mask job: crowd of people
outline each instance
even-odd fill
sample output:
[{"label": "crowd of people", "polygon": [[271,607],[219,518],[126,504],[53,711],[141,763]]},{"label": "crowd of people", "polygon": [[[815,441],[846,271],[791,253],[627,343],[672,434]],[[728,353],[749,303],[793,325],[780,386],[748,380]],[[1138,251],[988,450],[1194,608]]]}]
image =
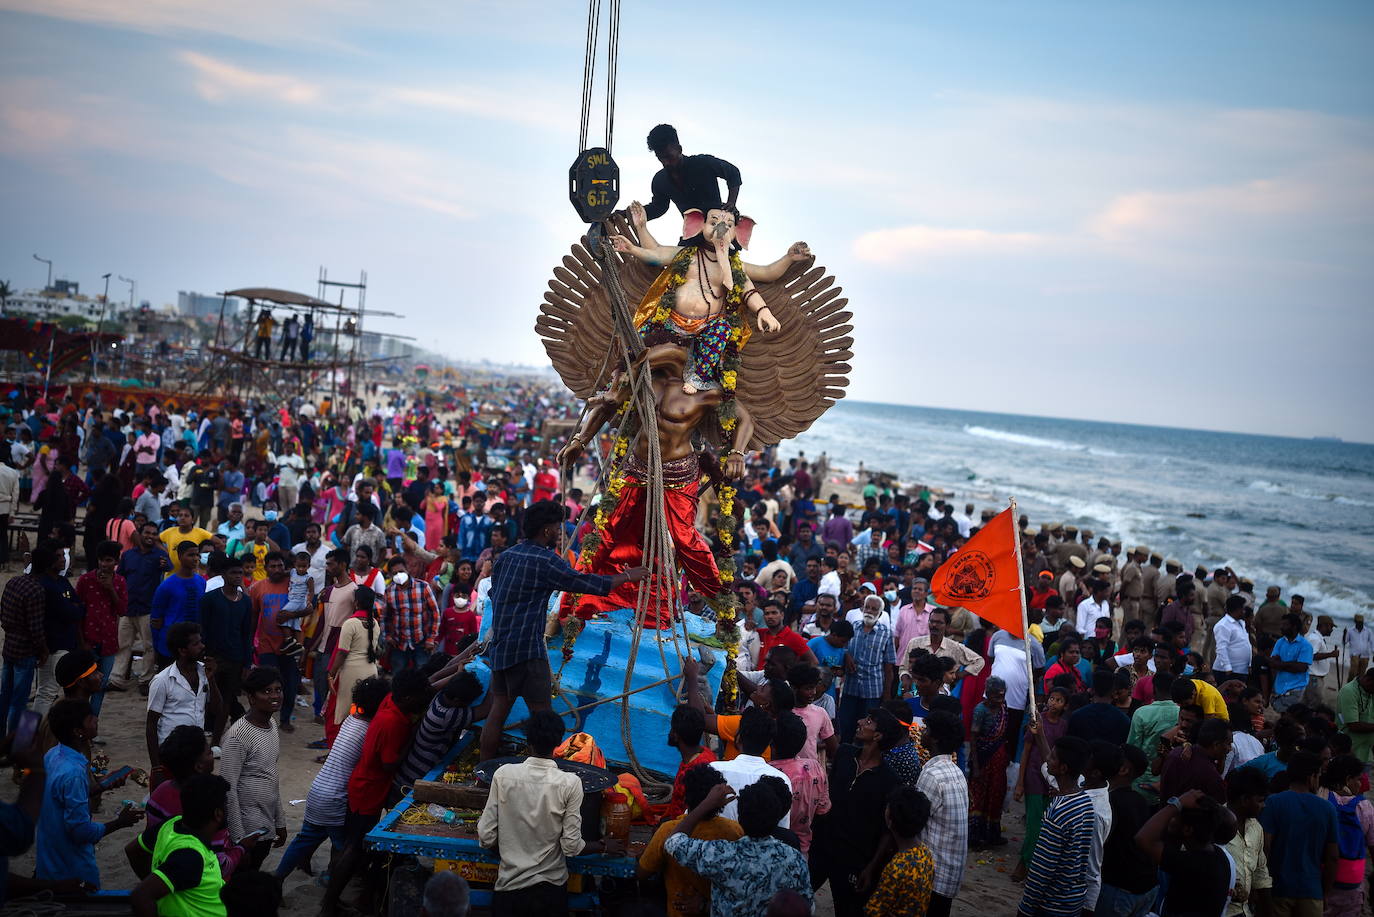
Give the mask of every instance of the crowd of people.
[{"label": "crowd of people", "polygon": [[[526,700],[528,760],[497,770],[476,836],[499,856],[494,913],[559,913],[566,908],[567,857],[626,854],[620,840],[583,841],[581,785],[555,768],[565,724],[550,711],[545,618],[558,591],[603,595],[647,570],[598,577],[572,568],[587,497],[537,451],[540,420],[568,413],[570,403],[538,387],[504,384],[435,403],[395,395],[377,407],[304,403],[195,411],[154,404],[107,414],[96,400],[10,405],[9,451],[0,455],[0,526],[34,511],[37,537],[0,597],[4,641],[0,704],[21,786],[18,803],[0,809],[0,855],[36,845],[35,874],[10,877],[10,891],[130,886],[138,913],[233,913],[236,893],[267,913],[280,883],[330,842],[322,914],[342,912],[345,888],[358,879],[363,912],[376,908],[385,887],[382,864],[362,840],[407,788],[435,768],[463,731],[483,723],[482,756],[492,758],[513,700]],[[639,858],[640,906],[676,914],[806,914],[826,886],[837,914],[947,915],[960,896],[971,852],[1009,846],[1003,813],[1024,808],[1024,832],[1008,895],[1023,914],[1360,914],[1374,814],[1364,795],[1374,738],[1374,639],[1359,617],[1336,641],[1333,621],[1270,586],[1263,601],[1230,569],[1184,571],[1177,561],[1066,524],[1019,521],[1030,629],[1022,638],[931,596],[931,575],[996,512],[867,482],[851,504],[829,493],[823,464],[757,454],[739,487],[735,593],[737,657],[738,704],[706,692],[695,658],[684,663],[685,696],[664,739],[682,754],[669,799],[644,811],[655,830]],[[299,831],[291,837],[280,792],[280,746],[304,724],[320,727],[318,764]],[[111,768],[98,718],[111,693],[145,702],[146,762]],[[94,846],[143,822],[124,847],[132,876],[102,882]],[[103,795],[145,776],[148,802],[95,822]],[[467,890],[456,877],[437,879],[431,915],[465,912]],[[489,689],[470,671],[484,619]],[[1351,667],[1344,685],[1328,677],[1343,645]],[[713,611],[689,590],[682,605],[709,618]]]},{"label": "crowd of people", "polygon": [[[773,834],[793,843],[808,859],[802,879],[749,883],[751,909],[714,910],[715,896],[741,893],[730,878],[748,849],[710,842],[730,866],[694,888],[713,902],[713,913],[761,913],[771,896],[807,896],[828,883],[837,914],[948,914],[959,897],[970,855],[1004,847],[1003,812],[1025,812],[1016,867],[1010,876],[1018,913],[1029,915],[1360,915],[1364,908],[1374,809],[1365,797],[1374,742],[1374,676],[1368,669],[1370,634],[1361,615],[1337,639],[1333,619],[1303,611],[1303,597],[1268,587],[1261,602],[1249,580],[1223,568],[1186,573],[1178,561],[1061,523],[1018,521],[1030,631],[1024,638],[959,608],[937,605],[929,587],[933,573],[998,512],[962,508],[921,490],[899,494],[870,479],[857,512],[834,495],[818,504],[824,486],[805,459],[758,464],[740,490],[745,509],[735,586],[743,616],[736,664],[748,700],[740,716],[709,713],[711,698],[693,697],[677,712],[669,739],[684,755],[677,788],[691,794],[706,766],[722,771],[734,794],[770,778],[791,789],[788,813]],[[729,814],[698,790],[692,826]],[[1350,662],[1345,678],[1331,678],[1343,648]],[[675,864],[705,876],[689,855]]]},{"label": "crowd of people", "polygon": [[[104,888],[94,848],[110,834],[147,822],[127,847],[138,913],[234,913],[235,899],[268,914],[280,898],[279,876],[304,867],[323,840],[331,839],[340,892],[350,878],[376,875],[360,839],[405,785],[428,772],[450,745],[451,733],[484,716],[478,683],[457,653],[475,634],[494,559],[517,540],[512,508],[559,487],[549,463],[532,460],[542,420],[569,412],[572,402],[543,385],[481,378],[439,397],[413,400],[380,392],[372,412],[353,402],[182,406],[152,402],[104,410],[99,394],[50,402],[17,391],[5,402],[6,448],[0,451],[0,546],[17,566],[0,595],[4,639],[0,707],[21,792],[17,805],[3,808],[4,857],[35,847],[36,868],[8,883],[10,895],[46,889],[66,893]],[[288,841],[279,781],[280,743],[303,722],[319,725],[320,781],[343,780],[308,807],[306,823],[273,872],[262,870],[270,853]],[[111,694],[131,695],[144,705],[147,761],[111,766],[99,716]],[[149,790],[146,807],[123,805],[109,821],[93,821],[107,796],[133,780]],[[467,897],[447,877],[435,885],[431,915],[465,914]],[[325,909],[338,907],[332,886]]]}]

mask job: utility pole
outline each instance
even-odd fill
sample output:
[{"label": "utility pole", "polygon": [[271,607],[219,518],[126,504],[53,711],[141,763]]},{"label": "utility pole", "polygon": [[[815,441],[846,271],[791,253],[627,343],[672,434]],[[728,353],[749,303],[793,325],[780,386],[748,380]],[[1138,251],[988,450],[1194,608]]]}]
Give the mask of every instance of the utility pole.
[{"label": "utility pole", "polygon": [[52,288],[52,260],[43,258],[36,254],[33,254],[33,259],[42,263],[45,263],[47,267],[47,281],[45,286],[45,290]]}]

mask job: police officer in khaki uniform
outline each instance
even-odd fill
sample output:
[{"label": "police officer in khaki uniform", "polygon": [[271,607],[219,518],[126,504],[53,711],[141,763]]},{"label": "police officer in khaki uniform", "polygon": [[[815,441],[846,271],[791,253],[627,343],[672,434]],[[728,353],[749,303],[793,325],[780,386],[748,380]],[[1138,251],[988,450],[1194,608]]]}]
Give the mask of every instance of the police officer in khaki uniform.
[{"label": "police officer in khaki uniform", "polygon": [[1157,614],[1163,599],[1159,594],[1162,571],[1163,556],[1156,552],[1148,552],[1149,564],[1141,564],[1142,578],[1142,604],[1152,616],[1152,621],[1157,618]]},{"label": "police officer in khaki uniform", "polygon": [[1161,608],[1177,597],[1177,581],[1182,572],[1181,563],[1175,559],[1167,559],[1165,563],[1165,572],[1160,578],[1156,588],[1156,592]]},{"label": "police officer in khaki uniform", "polygon": [[1141,613],[1141,601],[1143,594],[1143,576],[1141,565],[1148,558],[1145,547],[1136,546],[1120,574],[1121,585],[1120,589],[1122,609],[1126,619],[1130,620],[1139,618]]},{"label": "police officer in khaki uniform", "polygon": [[1215,625],[1224,616],[1226,603],[1231,594],[1231,573],[1224,568],[1216,568],[1203,596],[1204,602],[1204,626],[1206,630],[1206,637],[1203,654],[1205,659],[1213,658],[1213,652],[1215,641],[1213,630]]},{"label": "police officer in khaki uniform", "polygon": [[1058,586],[1059,592],[1071,614],[1072,609],[1076,609],[1079,596],[1079,584],[1083,576],[1086,565],[1082,558],[1075,556],[1070,556],[1068,561],[1067,568],[1060,577]]},{"label": "police officer in khaki uniform", "polygon": [[1076,543],[1076,537],[1078,533],[1076,526],[1068,525],[1063,528],[1065,539],[1056,549],[1056,561],[1058,569],[1067,570],[1069,566],[1069,558],[1076,556],[1083,560],[1085,568],[1088,560],[1088,552],[1085,546]]}]

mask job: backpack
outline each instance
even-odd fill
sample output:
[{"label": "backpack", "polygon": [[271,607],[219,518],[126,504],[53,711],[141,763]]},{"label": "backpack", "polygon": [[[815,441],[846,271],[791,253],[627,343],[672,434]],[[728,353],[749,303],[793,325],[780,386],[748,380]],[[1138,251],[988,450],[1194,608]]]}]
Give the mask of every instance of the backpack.
[{"label": "backpack", "polygon": [[1366,846],[1364,833],[1356,809],[1364,797],[1357,794],[1344,803],[1337,802],[1333,793],[1331,801],[1337,812],[1337,840],[1339,859],[1336,874],[1336,886],[1340,888],[1358,887],[1363,882],[1365,870],[1364,862]]}]

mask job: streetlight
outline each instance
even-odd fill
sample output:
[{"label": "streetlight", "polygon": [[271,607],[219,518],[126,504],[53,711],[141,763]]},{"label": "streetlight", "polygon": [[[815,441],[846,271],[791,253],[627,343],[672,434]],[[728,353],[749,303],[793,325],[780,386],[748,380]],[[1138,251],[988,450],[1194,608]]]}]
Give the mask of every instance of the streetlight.
[{"label": "streetlight", "polygon": [[33,259],[46,264],[47,266],[47,281],[45,289],[52,289],[52,260],[43,258],[36,254],[33,254]]},{"label": "streetlight", "polygon": [[92,344],[92,358],[91,377],[92,381],[98,375],[99,347],[105,314],[108,304],[108,294],[110,279],[112,274],[107,272],[101,276],[105,283],[104,293],[102,297],[102,308],[95,338]]},{"label": "streetlight", "polygon": [[134,307],[134,298],[136,286],[136,280],[119,275],[117,279],[130,285],[130,291],[129,308],[131,312]]}]

